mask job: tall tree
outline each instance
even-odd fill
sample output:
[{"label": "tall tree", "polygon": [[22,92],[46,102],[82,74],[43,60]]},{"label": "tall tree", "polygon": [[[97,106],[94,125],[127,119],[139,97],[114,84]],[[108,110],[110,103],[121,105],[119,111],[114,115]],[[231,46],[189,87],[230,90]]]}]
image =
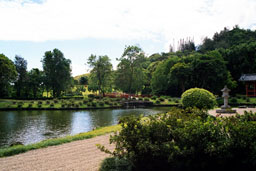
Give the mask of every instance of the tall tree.
[{"label": "tall tree", "polygon": [[16,78],[17,74],[16,69],[14,63],[3,54],[0,54],[0,97],[8,97],[10,92],[9,90],[10,86],[10,82],[11,84]]},{"label": "tall tree", "polygon": [[193,40],[189,38],[185,39],[187,40],[181,39],[179,42],[178,50],[182,52],[189,51],[187,52],[195,51],[196,49],[195,45]]},{"label": "tall tree", "polygon": [[135,93],[141,91],[143,87],[144,83],[145,76],[143,70],[143,62],[145,62],[145,57],[143,52],[142,49],[136,46],[130,46],[126,47],[122,56],[119,60],[120,62],[118,65],[116,74],[116,78],[115,83],[116,81],[116,87],[120,89],[125,92],[131,93]]},{"label": "tall tree", "polygon": [[88,77],[86,76],[82,76],[79,80],[80,85],[87,85],[88,83]]},{"label": "tall tree", "polygon": [[185,90],[185,83],[188,79],[189,76],[191,72],[191,67],[189,66],[190,65],[182,62],[178,62],[180,63],[177,63],[173,66],[171,67],[170,74],[171,79],[173,78],[178,80],[178,82],[181,88],[182,94]]},{"label": "tall tree", "polygon": [[92,69],[90,76],[90,80],[91,84],[92,82],[96,85],[97,85],[98,92],[104,96],[106,91],[109,87],[111,82],[112,65],[110,62],[110,58],[107,56],[101,56],[97,57],[96,55],[91,55],[89,58],[87,63],[93,68]]},{"label": "tall tree", "polygon": [[57,49],[54,49],[52,52],[50,51],[45,52],[45,54],[42,60],[43,65],[43,69],[45,73],[45,84],[53,91],[53,95],[54,97],[58,97],[62,94],[60,93],[65,90],[71,83],[71,61],[68,59],[66,59],[61,51]]},{"label": "tall tree", "polygon": [[33,98],[39,97],[42,96],[43,88],[43,72],[41,71],[37,68],[34,68],[28,72],[28,80],[27,84],[28,84],[27,86],[30,91],[31,93],[32,91]]},{"label": "tall tree", "polygon": [[18,75],[17,81],[15,82],[16,96],[19,97],[24,96],[28,96],[28,92],[23,92],[21,91],[26,89],[22,89],[25,87],[27,79],[27,61],[23,58],[20,56],[16,55],[15,58],[15,64]]},{"label": "tall tree", "polygon": [[221,89],[225,86],[224,85],[228,84],[231,80],[227,80],[231,78],[232,77],[228,77],[228,71],[226,67],[225,62],[221,54],[217,51],[209,51],[208,53],[202,54],[197,53],[192,55],[187,60],[191,60],[191,64],[192,70],[191,79],[189,80],[190,86],[204,88],[216,94],[219,94]]},{"label": "tall tree", "polygon": [[158,64],[154,70],[155,70],[152,75],[151,85],[152,91],[155,94],[161,95],[159,94],[176,96],[180,95],[178,87],[177,80],[175,79],[168,80],[169,77],[168,76],[172,67],[181,60],[179,57],[175,56],[173,57],[171,57],[166,60],[162,61]]}]

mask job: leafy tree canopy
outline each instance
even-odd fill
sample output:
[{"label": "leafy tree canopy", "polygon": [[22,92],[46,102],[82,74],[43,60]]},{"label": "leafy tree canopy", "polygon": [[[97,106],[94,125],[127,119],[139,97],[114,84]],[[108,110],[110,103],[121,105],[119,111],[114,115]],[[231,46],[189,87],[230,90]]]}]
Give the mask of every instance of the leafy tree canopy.
[{"label": "leafy tree canopy", "polygon": [[42,61],[46,79],[45,78],[45,83],[48,88],[52,89],[54,98],[55,97],[59,97],[61,94],[61,92],[65,90],[71,83],[71,65],[70,67],[71,61],[68,59],[66,59],[61,51],[57,49],[54,49],[52,52],[50,51],[45,52],[45,54]]},{"label": "leafy tree canopy", "polygon": [[[17,81],[15,82],[16,96],[19,97],[24,96],[22,97],[26,96],[27,98],[28,94],[26,91],[24,92],[25,89],[24,88],[26,84],[27,80],[27,61],[23,58],[20,56],[16,55],[15,58],[15,62],[14,62],[18,75]],[[23,93],[22,91],[23,89]]]},{"label": "leafy tree canopy", "polygon": [[126,47],[122,56],[119,60],[120,62],[117,67],[116,77],[115,81],[117,88],[125,92],[130,93],[135,93],[141,91],[143,88],[145,78],[144,71],[144,66],[146,69],[147,65],[143,65],[147,60],[144,55],[144,53],[141,48],[140,48],[136,46],[129,46],[127,47]]},{"label": "leafy tree canopy", "polygon": [[15,66],[13,62],[7,57],[3,54],[0,54],[0,97],[8,97],[10,94],[10,85],[16,78],[17,74]]},{"label": "leafy tree canopy", "polygon": [[111,90],[111,79],[112,69],[112,65],[110,62],[110,58],[107,56],[101,56],[97,57],[96,55],[91,55],[89,58],[87,63],[93,68],[90,75],[89,88],[93,90],[97,89],[100,93],[101,94],[104,96],[105,92],[109,90]]}]

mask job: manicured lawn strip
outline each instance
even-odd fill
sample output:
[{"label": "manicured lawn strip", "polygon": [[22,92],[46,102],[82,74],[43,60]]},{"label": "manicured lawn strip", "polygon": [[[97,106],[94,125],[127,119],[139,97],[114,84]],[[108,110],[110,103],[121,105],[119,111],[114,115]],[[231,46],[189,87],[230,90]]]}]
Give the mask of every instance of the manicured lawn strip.
[{"label": "manicured lawn strip", "polygon": [[19,145],[11,147],[0,149],[0,157],[3,157],[10,156],[36,149],[43,148],[50,146],[59,145],[65,143],[71,142],[73,141],[87,139],[113,132],[118,131],[122,128],[121,127],[120,125],[115,125],[113,126],[103,127],[89,132],[83,133],[78,134],[73,136],[68,136],[54,139],[50,139],[42,141],[38,143],[27,145]]}]

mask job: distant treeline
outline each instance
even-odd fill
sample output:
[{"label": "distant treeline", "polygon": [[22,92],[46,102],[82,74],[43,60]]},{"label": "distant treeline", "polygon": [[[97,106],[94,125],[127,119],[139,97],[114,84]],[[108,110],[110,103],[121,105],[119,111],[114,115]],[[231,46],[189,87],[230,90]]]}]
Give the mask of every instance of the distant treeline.
[{"label": "distant treeline", "polygon": [[64,58],[64,55],[57,49],[46,52],[42,60],[43,66],[43,72],[38,69],[33,69],[27,72],[27,63],[25,59],[19,56],[15,57],[14,63],[1,53],[0,58],[0,75],[1,79],[0,86],[0,97],[41,97],[44,92],[49,92],[54,97],[59,97],[70,91],[75,84],[84,84],[88,85],[88,89],[95,92],[97,91],[101,94],[117,90],[127,93],[134,93],[178,96],[187,89],[194,87],[204,88],[216,94],[220,94],[220,90],[226,85],[231,88],[233,93],[244,93],[244,84],[238,81],[242,74],[255,73],[256,69],[256,31],[241,29],[236,25],[232,30],[225,28],[211,38],[205,38],[201,45],[196,46],[193,41],[189,39],[180,41],[178,51],[174,52],[172,46],[169,53],[153,54],[147,58],[141,48],[134,46],[127,46],[124,51],[123,55],[118,59],[119,63],[116,70],[113,69],[109,56],[101,56],[91,55],[87,62],[92,69],[89,76],[83,76],[77,83],[71,76],[71,61]]}]

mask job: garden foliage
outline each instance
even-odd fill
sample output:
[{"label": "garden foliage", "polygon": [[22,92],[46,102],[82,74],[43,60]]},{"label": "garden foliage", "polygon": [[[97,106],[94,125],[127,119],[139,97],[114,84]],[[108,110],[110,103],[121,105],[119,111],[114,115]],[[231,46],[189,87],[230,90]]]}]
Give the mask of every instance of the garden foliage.
[{"label": "garden foliage", "polygon": [[[115,149],[112,153],[104,147],[99,145],[100,149],[113,155],[114,158],[120,159],[128,161],[125,164],[132,166],[133,170],[173,170],[177,171],[184,170],[221,170],[235,168],[238,170],[252,170],[256,168],[256,141],[256,125],[254,121],[256,118],[256,114],[247,113],[243,116],[238,115],[233,117],[217,118],[208,115],[203,110],[188,108],[186,109],[174,109],[168,113],[152,116],[146,118],[140,117],[131,117],[123,118],[120,122],[122,127],[121,131],[110,138],[110,142],[116,145]],[[112,159],[102,164],[102,168],[118,168],[114,166],[110,167],[112,161],[112,165],[119,164],[116,160]]]}]

